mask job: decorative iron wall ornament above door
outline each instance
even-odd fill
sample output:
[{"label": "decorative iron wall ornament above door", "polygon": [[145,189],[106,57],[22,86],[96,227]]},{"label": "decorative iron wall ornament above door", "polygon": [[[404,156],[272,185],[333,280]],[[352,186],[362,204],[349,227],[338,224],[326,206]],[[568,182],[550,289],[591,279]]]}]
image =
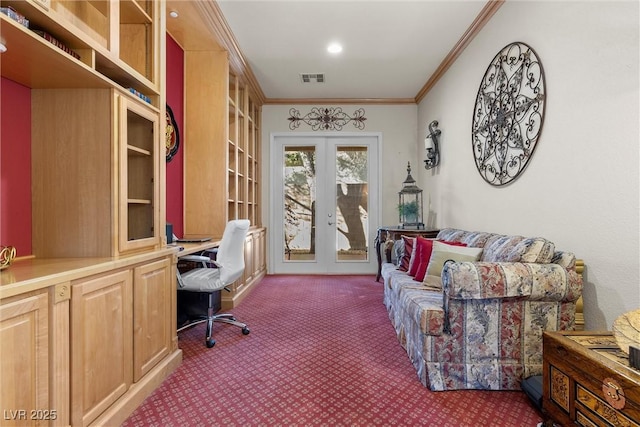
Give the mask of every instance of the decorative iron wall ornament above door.
[{"label": "decorative iron wall ornament above door", "polygon": [[530,161],[541,133],[544,119],[544,105],[546,97],[544,72],[541,62],[532,48],[523,42],[514,42],[501,49],[488,66],[480,85],[475,104],[472,122],[472,146],[475,160],[478,171],[485,181],[494,186],[503,186],[515,180],[524,170]]},{"label": "decorative iron wall ornament above door", "polygon": [[290,117],[286,118],[289,120],[289,128],[293,130],[299,127],[302,121],[311,127],[313,131],[324,130],[335,130],[340,131],[347,123],[352,122],[357,129],[362,130],[366,127],[364,121],[368,120],[364,117],[365,111],[362,107],[355,111],[352,118],[339,107],[313,107],[310,112],[303,116],[300,115],[300,111],[294,108],[289,109]]}]

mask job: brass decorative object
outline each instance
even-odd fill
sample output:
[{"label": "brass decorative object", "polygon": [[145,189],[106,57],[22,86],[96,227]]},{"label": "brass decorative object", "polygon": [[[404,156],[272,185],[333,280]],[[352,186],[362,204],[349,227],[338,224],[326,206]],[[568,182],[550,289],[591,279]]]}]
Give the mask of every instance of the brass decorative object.
[{"label": "brass decorative object", "polygon": [[8,267],[16,256],[16,251],[15,247],[9,246],[0,246],[0,270]]}]

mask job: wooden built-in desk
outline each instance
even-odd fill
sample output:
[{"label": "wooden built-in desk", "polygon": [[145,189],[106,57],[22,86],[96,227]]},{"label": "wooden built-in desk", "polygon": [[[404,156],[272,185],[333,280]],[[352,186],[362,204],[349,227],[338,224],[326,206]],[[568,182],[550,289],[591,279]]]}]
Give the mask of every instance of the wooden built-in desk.
[{"label": "wooden built-in desk", "polygon": [[180,257],[188,255],[196,254],[203,251],[214,248],[219,247],[222,239],[213,239],[207,242],[187,243],[173,243],[167,246],[172,246],[177,248],[178,250],[177,256]]}]

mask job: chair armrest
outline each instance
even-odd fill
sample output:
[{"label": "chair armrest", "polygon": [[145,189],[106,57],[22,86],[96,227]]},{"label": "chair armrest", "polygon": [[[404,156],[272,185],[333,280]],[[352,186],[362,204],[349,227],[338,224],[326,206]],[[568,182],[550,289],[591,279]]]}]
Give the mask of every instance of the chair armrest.
[{"label": "chair armrest", "polygon": [[184,255],[186,256],[181,256],[180,259],[186,261],[199,262],[203,262],[208,263],[212,261],[209,257],[200,255]]},{"label": "chair armrest", "polygon": [[582,277],[573,270],[569,270],[557,264],[520,263],[510,262],[447,262],[443,269],[441,277],[445,294],[448,298],[455,299],[521,298],[540,301],[560,301],[567,302],[576,301],[582,293]]}]

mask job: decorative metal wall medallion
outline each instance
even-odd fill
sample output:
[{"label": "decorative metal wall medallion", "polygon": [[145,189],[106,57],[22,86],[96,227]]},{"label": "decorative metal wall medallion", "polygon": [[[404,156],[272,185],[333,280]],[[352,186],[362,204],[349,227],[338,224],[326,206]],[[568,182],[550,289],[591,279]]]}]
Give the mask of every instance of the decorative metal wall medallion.
[{"label": "decorative metal wall medallion", "polygon": [[525,43],[514,42],[501,49],[488,66],[480,85],[474,108],[472,124],[472,146],[475,160],[478,171],[485,181],[494,186],[501,186],[512,182],[524,171],[532,156],[541,133],[544,119],[544,105],[546,97],[544,71],[541,63],[533,49]]},{"label": "decorative metal wall medallion", "polygon": [[350,122],[359,130],[364,130],[366,118],[364,116],[365,110],[362,108],[357,109],[351,117],[347,114],[339,107],[313,107],[310,112],[301,117],[300,111],[294,108],[289,109],[290,116],[289,119],[289,128],[293,130],[299,127],[302,122],[312,127],[312,131],[325,130],[335,130],[340,131],[344,126]]}]

